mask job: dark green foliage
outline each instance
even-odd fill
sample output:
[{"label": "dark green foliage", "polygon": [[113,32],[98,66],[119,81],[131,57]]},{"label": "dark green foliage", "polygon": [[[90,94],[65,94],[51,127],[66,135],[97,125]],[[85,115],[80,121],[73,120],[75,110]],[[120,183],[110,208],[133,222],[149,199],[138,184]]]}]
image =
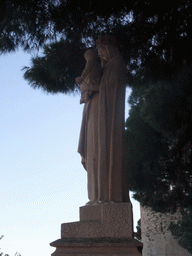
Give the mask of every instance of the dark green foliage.
[{"label": "dark green foliage", "polygon": [[[24,68],[25,72],[24,76],[28,81],[32,87],[37,88],[43,88],[46,92],[56,93],[58,92],[67,93],[71,92],[75,90],[75,88],[78,89],[75,84],[74,78],[80,75],[85,65],[85,60],[83,56],[84,50],[84,45],[79,43],[74,43],[64,42],[64,39],[58,42],[51,45],[46,45],[44,48],[44,54],[42,57],[32,58],[32,68],[26,67]],[[75,56],[73,52],[76,52]]]},{"label": "dark green foliage", "polygon": [[2,0],[0,4],[1,9],[0,18],[0,52],[4,53],[12,51],[16,49],[20,46],[25,50],[32,48],[41,46],[47,39],[53,38],[53,31],[50,25],[50,15],[48,9],[48,7],[51,1],[30,0],[26,1],[22,0],[19,1],[15,0]]},{"label": "dark green foliage", "polygon": [[137,228],[137,232],[134,232],[134,236],[137,240],[141,241],[141,219],[139,219],[137,223],[136,230]]},{"label": "dark green foliage", "polygon": [[167,191],[167,187],[166,182],[162,181],[162,176],[160,172],[160,163],[161,162],[157,161],[159,155],[163,155],[168,147],[166,141],[162,140],[162,135],[153,129],[146,123],[144,121],[140,115],[139,108],[138,106],[131,107],[130,116],[127,121],[126,140],[127,138],[128,152],[127,157],[129,177],[130,177],[130,189],[135,192],[134,198],[139,201],[143,204],[147,204],[151,206],[151,204],[154,200],[158,201],[158,204],[155,203],[155,207],[161,209],[160,201],[158,200],[159,196],[161,197],[162,193]]},{"label": "dark green foliage", "polygon": [[181,211],[182,215],[182,221],[180,221],[176,224],[171,222],[170,229],[173,235],[178,241],[178,243],[186,249],[191,253],[192,253],[192,208],[190,205],[190,207]]},{"label": "dark green foliage", "polygon": [[161,80],[153,84],[145,83],[142,89],[134,89],[130,98],[130,103],[132,106],[129,117],[126,124],[127,142],[129,153],[127,156],[129,165],[128,167],[130,175],[130,189],[135,192],[134,197],[144,205],[146,205],[157,211],[174,211],[179,207],[189,207],[192,203],[192,189],[191,185],[192,179],[191,159],[192,137],[191,129],[192,125],[191,113],[192,103],[192,87],[190,86],[192,81],[192,72],[191,67],[185,66],[177,73],[172,75],[169,80],[165,78],[164,83]]}]

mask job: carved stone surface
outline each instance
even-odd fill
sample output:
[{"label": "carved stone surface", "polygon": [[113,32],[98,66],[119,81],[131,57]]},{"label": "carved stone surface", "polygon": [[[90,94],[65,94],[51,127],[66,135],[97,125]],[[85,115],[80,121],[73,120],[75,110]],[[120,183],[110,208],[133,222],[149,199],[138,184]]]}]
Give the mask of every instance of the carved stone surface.
[{"label": "carved stone surface", "polygon": [[[101,58],[102,76],[96,93],[85,103],[78,150],[82,157],[82,162],[88,174],[88,195],[90,202],[94,203],[101,202],[124,202],[129,200],[127,191],[124,193],[122,172],[123,174],[124,136],[124,130],[125,126],[124,121],[125,96],[126,76],[126,66],[124,61],[119,52],[114,38],[110,36],[102,36],[96,42],[98,52]],[[92,92],[96,90],[92,88],[91,81],[87,81],[87,87]],[[127,198],[123,195],[126,194]]]},{"label": "carved stone surface", "polygon": [[78,222],[66,223],[62,224],[61,229],[61,238],[99,238],[103,237],[120,238],[132,237],[133,235],[132,207],[131,203],[119,203],[117,204],[107,203],[105,204],[89,206],[85,206],[80,208],[80,221]]},{"label": "carved stone surface", "polygon": [[86,60],[86,64],[85,68],[82,73],[80,77],[78,77],[75,79],[76,83],[80,84],[81,94],[80,104],[81,103],[85,103],[89,101],[93,93],[94,92],[99,90],[99,84],[101,77],[101,65],[99,60],[98,55],[95,49],[91,48],[87,50],[86,51],[84,55],[84,56]]}]

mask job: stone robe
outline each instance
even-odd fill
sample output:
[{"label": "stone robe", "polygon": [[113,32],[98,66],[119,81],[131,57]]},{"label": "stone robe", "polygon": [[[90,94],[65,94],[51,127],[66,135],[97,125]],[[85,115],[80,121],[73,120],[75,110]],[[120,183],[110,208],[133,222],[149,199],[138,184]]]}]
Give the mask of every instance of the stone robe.
[{"label": "stone robe", "polygon": [[126,66],[123,59],[121,55],[117,55],[110,60],[108,62],[104,69],[103,75],[100,83],[99,96],[99,103],[98,126],[98,201],[104,201],[123,202],[123,197],[122,178],[123,166],[124,134],[125,124],[124,120],[125,98],[126,74]]},{"label": "stone robe", "polygon": [[94,93],[89,101],[85,103],[83,111],[83,115],[80,134],[79,142],[78,151],[80,154],[82,159],[82,163],[87,172],[88,182],[88,197],[91,202],[97,202],[98,196],[98,184],[97,180],[98,160],[98,109],[99,93],[95,91],[95,87],[94,89]]},{"label": "stone robe", "polygon": [[94,203],[99,202],[122,202],[123,200],[122,182],[123,160],[124,126],[125,87],[126,83],[126,67],[124,62],[122,56],[118,55],[109,60],[104,69],[99,88],[99,93],[96,93],[91,100],[85,103],[78,150],[82,157],[82,163],[87,171],[88,175],[88,196],[90,201]]}]

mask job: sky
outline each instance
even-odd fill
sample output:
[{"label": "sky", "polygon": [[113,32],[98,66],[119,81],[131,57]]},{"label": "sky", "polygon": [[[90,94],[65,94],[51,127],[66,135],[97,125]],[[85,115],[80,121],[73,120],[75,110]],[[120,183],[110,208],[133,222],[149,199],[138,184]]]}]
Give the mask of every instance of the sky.
[{"label": "sky", "polygon": [[[80,156],[77,152],[78,142],[82,116],[83,104],[79,104],[80,94],[49,94],[39,89],[33,89],[23,77],[24,71],[20,70],[25,66],[30,66],[30,60],[33,55],[19,51],[0,56],[0,236],[5,235],[0,242],[0,251],[14,256],[17,251],[23,256],[32,256],[36,255],[47,256],[54,252],[55,248],[48,245],[52,242],[60,238],[61,223],[71,222],[79,220],[79,207],[84,205],[88,201],[87,192],[87,180],[86,173],[81,164]],[[133,204],[134,220],[134,227],[140,216],[139,203],[132,199]],[[128,114],[128,105],[126,102],[126,114],[126,118]],[[127,95],[131,91],[127,89]]]}]

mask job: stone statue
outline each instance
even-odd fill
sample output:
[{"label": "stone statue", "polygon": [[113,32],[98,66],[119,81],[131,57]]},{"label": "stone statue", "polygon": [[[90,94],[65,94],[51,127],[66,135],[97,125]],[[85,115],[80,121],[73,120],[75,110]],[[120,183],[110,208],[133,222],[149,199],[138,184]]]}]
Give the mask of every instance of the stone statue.
[{"label": "stone statue", "polygon": [[98,91],[99,87],[99,83],[101,78],[101,65],[99,61],[98,55],[95,49],[94,48],[90,48],[85,51],[84,56],[86,60],[86,64],[85,68],[82,73],[81,76],[76,78],[75,80],[77,84],[80,84],[81,94],[80,104],[88,102],[90,98],[91,98],[95,91]]},{"label": "stone statue", "polygon": [[101,64],[103,71],[98,91],[89,101],[85,103],[78,151],[82,157],[82,162],[88,174],[88,194],[89,200],[88,204],[92,204],[112,202],[116,203],[130,200],[123,199],[123,175],[124,126],[124,114],[125,96],[126,74],[126,66],[123,59],[118,50],[116,39],[108,34],[97,39],[96,44],[101,60]]},{"label": "stone statue", "polygon": [[[89,48],[85,53],[84,56],[86,60],[86,66],[81,75],[75,79],[76,83],[80,84],[81,94],[80,104],[85,103],[83,111],[83,115],[81,128],[80,135],[78,150],[82,158],[82,163],[84,167],[87,171],[89,177],[92,172],[87,170],[98,169],[92,159],[98,159],[98,149],[97,145],[98,135],[97,130],[98,132],[98,99],[99,83],[101,78],[102,72],[100,61],[97,51],[93,48]],[[87,179],[90,180],[90,178]]]},{"label": "stone statue", "polygon": [[132,205],[129,199],[128,187],[126,182],[124,167],[124,114],[125,96],[126,74],[126,66],[118,50],[116,41],[114,37],[106,35],[98,38],[96,45],[101,59],[100,61],[101,65],[98,65],[94,49],[88,49],[85,53],[85,57],[87,61],[85,69],[80,77],[76,78],[76,82],[80,84],[81,94],[81,103],[85,103],[84,108],[78,150],[82,158],[82,163],[87,172],[88,178],[88,196],[90,201],[84,206],[80,208],[80,221],[69,223],[63,223],[61,227],[61,238],[50,244],[58,249],[51,256],[76,255],[122,255],[128,255],[141,256],[140,251],[143,245],[133,238],[133,224]]}]

